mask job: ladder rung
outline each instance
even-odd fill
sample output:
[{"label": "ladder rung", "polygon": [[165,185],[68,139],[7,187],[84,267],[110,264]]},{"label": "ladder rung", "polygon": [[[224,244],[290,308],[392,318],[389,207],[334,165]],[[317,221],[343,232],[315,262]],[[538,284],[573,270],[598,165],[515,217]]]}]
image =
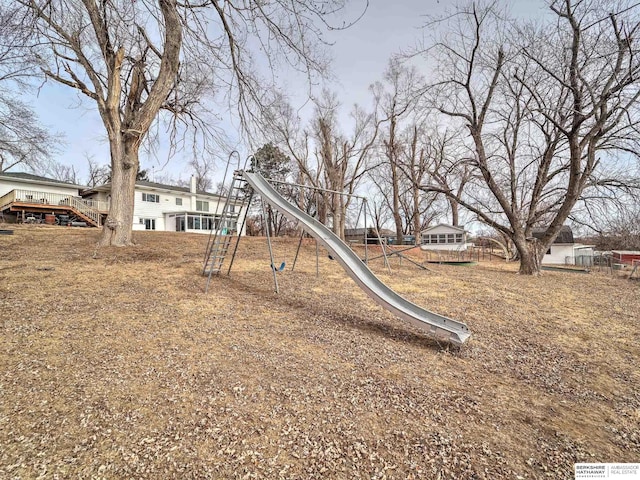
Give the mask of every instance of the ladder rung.
[{"label": "ladder rung", "polygon": [[[227,200],[224,205],[218,225],[215,230],[221,231],[231,229],[227,226],[229,220],[236,220],[240,218],[242,209],[247,203],[247,192],[245,180],[234,172],[233,182],[228,193]],[[216,231],[214,239],[208,247],[208,255],[205,267],[205,274],[210,275],[214,273],[220,273],[225,259],[228,255],[229,246],[231,246],[234,235],[222,235]]]}]

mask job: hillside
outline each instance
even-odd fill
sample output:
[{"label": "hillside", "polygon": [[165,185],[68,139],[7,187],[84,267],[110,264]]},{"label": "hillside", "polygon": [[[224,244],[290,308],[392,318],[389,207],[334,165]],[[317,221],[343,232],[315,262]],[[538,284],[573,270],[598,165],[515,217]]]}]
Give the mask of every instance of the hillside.
[{"label": "hillside", "polygon": [[431,266],[429,273],[393,259],[391,275],[377,262],[371,268],[396,291],[423,307],[467,323],[474,336],[459,350],[438,344],[374,305],[326,254],[320,255],[320,276],[315,276],[315,244],[307,240],[294,273],[289,270],[298,240],[275,239],[275,262],[287,261],[287,270],[278,275],[281,294],[274,294],[265,239],[243,238],[231,277],[213,278],[209,294],[204,294],[205,279],[200,274],[206,236],[159,232],[136,232],[137,247],[95,250],[96,230],[38,226],[14,226],[14,236],[0,236],[0,478],[284,478],[573,479],[573,462],[637,462],[640,457],[640,333],[640,284],[598,273],[586,275],[550,272],[539,278],[518,276],[516,266],[492,261],[475,267]]}]

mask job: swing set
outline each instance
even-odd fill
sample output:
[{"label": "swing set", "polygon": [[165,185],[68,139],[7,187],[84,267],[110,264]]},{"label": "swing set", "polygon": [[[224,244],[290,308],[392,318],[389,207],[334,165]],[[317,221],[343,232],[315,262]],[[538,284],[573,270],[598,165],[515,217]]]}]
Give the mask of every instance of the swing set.
[{"label": "swing set", "polygon": [[[367,266],[369,259],[367,217],[369,212],[366,197],[306,185],[288,184],[304,188],[352,197],[362,201],[357,218],[356,226],[364,213],[364,259],[316,218],[306,213],[284,198],[269,181],[253,170],[248,171],[239,169],[233,172],[233,180],[217,224],[212,228],[204,258],[203,274],[208,276],[206,292],[213,274],[220,274],[228,251],[231,247],[231,237],[236,237],[226,275],[230,273],[247,216],[248,207],[255,193],[260,196],[264,224],[268,225],[267,204],[281,213],[290,220],[297,222],[302,231],[291,270],[295,269],[305,231],[316,240],[316,275],[319,275],[319,242],[328,250],[329,258],[334,257],[344,270],[371,299],[400,318],[423,330],[429,335],[461,346],[471,335],[466,324],[427,310],[407,300],[385,285]],[[277,274],[285,270],[286,262],[277,267],[274,258],[270,230],[265,228],[266,235],[274,284],[275,292],[279,293]],[[381,247],[386,267],[391,272],[385,245],[377,230],[376,237]]]},{"label": "swing set", "polygon": [[[388,258],[387,248],[377,229],[375,229],[376,237],[369,237],[367,225],[367,213],[371,214],[366,197],[351,193],[347,193],[329,189],[271,179],[266,179],[269,183],[285,185],[300,188],[312,190],[316,193],[315,197],[316,213],[318,212],[319,201],[318,197],[320,192],[327,193],[336,194],[356,199],[361,202],[355,224],[358,225],[362,216],[364,220],[364,233],[363,237],[364,245],[364,258],[360,259],[366,264],[371,260],[383,258],[385,267],[391,274],[391,269]],[[271,210],[267,208],[264,200],[261,196],[261,208],[264,228],[269,252],[270,264],[273,275],[274,289],[276,293],[280,293],[277,278],[277,274],[285,271],[286,264],[285,260],[278,266],[274,259],[273,247],[269,225],[271,221]],[[369,238],[375,238],[382,249],[382,254],[369,259],[368,244]],[[294,271],[306,232],[301,228],[301,232],[290,271]],[[316,276],[319,276],[319,247],[317,239],[315,239],[316,253]],[[328,255],[329,260],[334,260],[330,253]],[[298,220],[296,228],[300,225]],[[317,221],[317,215],[313,216]]]}]

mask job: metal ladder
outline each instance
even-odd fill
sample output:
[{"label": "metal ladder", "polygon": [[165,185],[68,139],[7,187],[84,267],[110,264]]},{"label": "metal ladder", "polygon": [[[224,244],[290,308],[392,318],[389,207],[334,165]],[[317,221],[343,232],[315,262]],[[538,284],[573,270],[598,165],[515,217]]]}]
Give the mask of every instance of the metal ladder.
[{"label": "metal ladder", "polygon": [[[229,267],[230,271],[239,241],[240,235],[246,221],[251,195],[247,199],[247,192],[241,170],[236,170],[233,175],[232,183],[227,195],[225,203],[217,225],[213,223],[205,254],[203,265],[203,275],[208,276],[206,292],[212,275],[221,273],[224,262],[228,254],[232,239],[235,233],[237,237]],[[241,213],[243,217],[239,226]]]}]

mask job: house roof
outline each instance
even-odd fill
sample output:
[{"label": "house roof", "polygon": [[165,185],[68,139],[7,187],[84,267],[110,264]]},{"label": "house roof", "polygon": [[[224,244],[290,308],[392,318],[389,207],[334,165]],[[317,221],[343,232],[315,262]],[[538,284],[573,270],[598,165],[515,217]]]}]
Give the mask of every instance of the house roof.
[{"label": "house roof", "polygon": [[[354,228],[352,229],[345,229],[345,236],[355,236],[360,235],[360,236],[364,235],[365,232],[365,228]],[[381,229],[380,231],[380,235],[388,235],[396,233],[391,230],[387,229]],[[375,231],[375,227],[370,227],[366,229],[366,230],[371,231]]]},{"label": "house roof", "polygon": [[24,172],[0,172],[0,178],[5,177],[10,179],[34,183],[45,184],[58,184],[78,188],[85,188],[79,185],[64,181],[62,181],[28,173]]},{"label": "house roof", "polygon": [[[160,190],[187,193],[191,193],[189,187],[179,186],[146,181],[138,180],[136,182],[136,187],[145,187],[154,190]],[[100,191],[107,192],[111,190],[111,183],[107,183],[87,190],[82,194],[87,194]],[[197,190],[196,195],[203,195],[220,198],[220,195],[202,190]]]},{"label": "house roof", "polygon": [[[136,186],[141,186],[151,188],[176,191],[187,193],[190,193],[190,189],[189,187],[170,185],[147,181],[136,181]],[[196,194],[202,195],[206,195],[219,197],[220,195],[202,190],[197,190]]]},{"label": "house roof", "polygon": [[[566,225],[563,225],[560,230],[553,244],[573,244],[575,243],[572,231],[570,227]],[[546,232],[546,228],[539,228],[533,230],[532,234],[534,238],[541,239]]]},{"label": "house roof", "polygon": [[464,233],[465,231],[464,227],[456,226],[451,225],[442,223],[439,223],[436,225],[428,227],[421,232],[422,233],[426,233],[438,227],[445,227]]}]

